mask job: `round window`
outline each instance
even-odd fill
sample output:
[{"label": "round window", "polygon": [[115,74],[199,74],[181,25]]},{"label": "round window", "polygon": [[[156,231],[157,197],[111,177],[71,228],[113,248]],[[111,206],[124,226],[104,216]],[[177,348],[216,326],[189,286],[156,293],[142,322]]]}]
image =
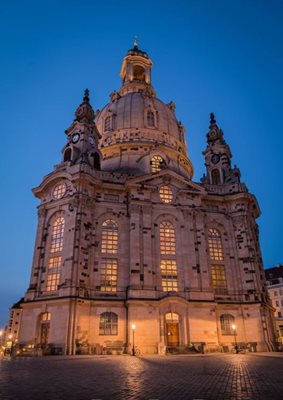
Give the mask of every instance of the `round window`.
[{"label": "round window", "polygon": [[56,185],[53,191],[53,197],[56,199],[60,199],[65,195],[66,191],[66,187],[65,183],[60,183]]},{"label": "round window", "polygon": [[165,203],[172,203],[173,197],[173,193],[170,187],[168,186],[164,185],[160,187],[159,193],[161,200]]}]

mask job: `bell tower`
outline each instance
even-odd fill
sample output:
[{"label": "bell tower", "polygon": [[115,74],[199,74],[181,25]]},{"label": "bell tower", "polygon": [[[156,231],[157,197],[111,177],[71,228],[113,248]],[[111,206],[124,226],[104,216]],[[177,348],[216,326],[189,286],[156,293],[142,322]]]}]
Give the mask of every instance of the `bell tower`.
[{"label": "bell tower", "polygon": [[67,136],[67,143],[62,150],[63,156],[63,162],[71,162],[71,164],[86,163],[96,170],[100,170],[101,160],[102,156],[98,148],[98,143],[101,136],[96,127],[94,121],[95,115],[89,100],[89,91],[87,88],[84,93],[83,101],[77,109],[75,114],[76,118],[71,125],[65,132]]},{"label": "bell tower", "polygon": [[213,113],[210,113],[210,120],[209,131],[207,134],[207,147],[203,153],[205,157],[206,175],[203,176],[202,181],[204,183],[215,185],[222,185],[236,183],[240,183],[240,173],[239,169],[235,166],[231,169],[231,160],[232,156],[229,145],[225,141],[223,136],[223,132],[217,125],[215,117]]}]

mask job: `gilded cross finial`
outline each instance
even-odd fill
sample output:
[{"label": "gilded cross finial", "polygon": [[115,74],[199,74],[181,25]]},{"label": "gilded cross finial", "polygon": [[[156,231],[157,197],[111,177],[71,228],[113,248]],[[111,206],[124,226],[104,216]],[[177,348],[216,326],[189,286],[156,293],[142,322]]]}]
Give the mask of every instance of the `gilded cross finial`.
[{"label": "gilded cross finial", "polygon": [[134,48],[138,48],[138,41],[137,36],[135,36],[134,41]]}]

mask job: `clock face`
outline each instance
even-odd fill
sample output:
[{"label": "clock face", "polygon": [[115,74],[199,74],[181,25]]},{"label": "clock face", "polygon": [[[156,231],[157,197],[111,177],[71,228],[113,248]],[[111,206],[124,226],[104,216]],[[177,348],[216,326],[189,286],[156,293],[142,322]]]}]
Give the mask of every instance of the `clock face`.
[{"label": "clock face", "polygon": [[78,142],[80,138],[80,134],[78,133],[74,133],[72,136],[72,143],[74,143],[74,144]]},{"label": "clock face", "polygon": [[95,144],[94,143],[94,138],[91,136],[90,135],[88,140],[91,145]]},{"label": "clock face", "polygon": [[211,158],[211,160],[213,164],[217,164],[218,163],[220,159],[220,155],[218,154],[213,154]]}]

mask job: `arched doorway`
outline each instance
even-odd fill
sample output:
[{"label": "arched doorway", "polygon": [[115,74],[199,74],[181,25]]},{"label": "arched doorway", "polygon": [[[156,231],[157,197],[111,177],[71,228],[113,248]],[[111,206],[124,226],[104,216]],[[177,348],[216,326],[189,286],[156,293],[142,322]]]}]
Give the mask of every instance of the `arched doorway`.
[{"label": "arched doorway", "polygon": [[45,312],[39,315],[39,344],[40,344],[42,348],[47,347],[49,342],[49,337],[50,323],[51,315],[49,312]]},{"label": "arched doorway", "polygon": [[179,346],[179,314],[175,313],[170,312],[170,313],[165,314],[166,338],[166,343],[168,347],[174,347]]}]

